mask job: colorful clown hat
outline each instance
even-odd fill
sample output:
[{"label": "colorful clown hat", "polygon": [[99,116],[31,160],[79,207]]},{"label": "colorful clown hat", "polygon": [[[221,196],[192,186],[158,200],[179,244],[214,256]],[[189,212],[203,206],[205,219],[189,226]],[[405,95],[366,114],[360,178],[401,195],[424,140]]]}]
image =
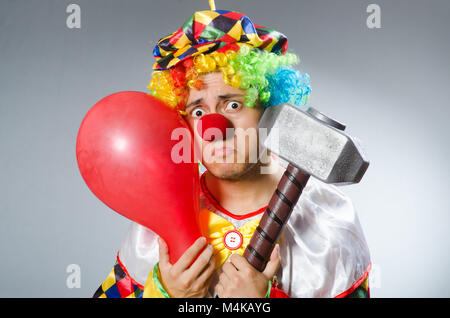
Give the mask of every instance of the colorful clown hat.
[{"label": "colorful clown hat", "polygon": [[202,53],[207,54],[215,51],[220,52],[225,52],[228,50],[238,51],[242,45],[246,45],[273,53],[285,54],[288,46],[288,40],[286,36],[281,33],[269,28],[253,24],[249,17],[237,12],[225,10],[215,10],[214,2],[210,1],[211,11],[197,11],[185,22],[179,30],[159,40],[153,51],[156,61],[153,66],[153,70],[164,70],[169,69],[184,60]]}]

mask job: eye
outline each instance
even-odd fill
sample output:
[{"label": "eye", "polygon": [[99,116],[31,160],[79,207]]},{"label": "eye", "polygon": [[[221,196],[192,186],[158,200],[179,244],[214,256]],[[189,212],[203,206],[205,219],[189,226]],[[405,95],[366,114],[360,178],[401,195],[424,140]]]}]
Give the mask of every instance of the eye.
[{"label": "eye", "polygon": [[191,116],[195,118],[199,118],[206,114],[206,113],[202,108],[198,107],[194,109],[191,112]]},{"label": "eye", "polygon": [[227,111],[235,111],[239,110],[242,106],[242,103],[237,101],[229,101],[231,102],[227,102],[225,109]]}]

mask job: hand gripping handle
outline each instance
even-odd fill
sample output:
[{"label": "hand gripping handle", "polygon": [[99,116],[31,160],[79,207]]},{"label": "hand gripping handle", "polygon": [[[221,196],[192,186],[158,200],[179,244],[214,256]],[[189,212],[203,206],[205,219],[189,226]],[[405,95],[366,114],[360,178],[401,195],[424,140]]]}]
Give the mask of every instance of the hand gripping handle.
[{"label": "hand gripping handle", "polygon": [[310,176],[302,173],[300,169],[290,164],[289,164],[278,185],[276,190],[270,201],[268,206],[261,219],[259,225],[253,235],[243,255],[251,265],[261,272],[264,270],[274,247],[282,231],[283,227],[288,220]]}]

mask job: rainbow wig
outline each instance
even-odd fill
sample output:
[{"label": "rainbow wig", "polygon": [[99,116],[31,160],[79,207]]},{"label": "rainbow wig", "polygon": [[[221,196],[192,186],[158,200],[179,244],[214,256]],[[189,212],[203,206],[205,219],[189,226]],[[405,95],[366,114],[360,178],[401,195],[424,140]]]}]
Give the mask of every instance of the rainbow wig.
[{"label": "rainbow wig", "polygon": [[246,92],[244,105],[248,107],[254,107],[258,100],[265,107],[286,103],[290,103],[297,106],[302,106],[306,104],[311,91],[309,83],[309,75],[293,69],[293,65],[299,63],[299,57],[293,53],[286,53],[282,55],[246,45],[241,45],[238,51],[230,50],[223,52],[212,52],[208,54],[202,53],[178,63],[170,69],[154,71],[148,87],[150,94],[160,99],[171,107],[178,110],[183,114],[184,109],[190,88],[201,89],[203,84],[199,77],[203,74],[217,71],[222,72],[224,81],[231,86],[242,89]]}]

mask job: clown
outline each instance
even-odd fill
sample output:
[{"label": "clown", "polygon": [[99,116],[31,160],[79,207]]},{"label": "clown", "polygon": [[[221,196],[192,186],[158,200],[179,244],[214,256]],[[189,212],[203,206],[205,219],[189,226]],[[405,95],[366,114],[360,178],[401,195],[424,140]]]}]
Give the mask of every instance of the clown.
[{"label": "clown", "polygon": [[[368,276],[371,266],[368,248],[354,208],[350,200],[335,187],[310,178],[263,272],[255,270],[242,255],[253,234],[284,171],[282,161],[272,155],[269,161],[250,160],[252,147],[259,141],[243,142],[237,134],[221,143],[216,140],[204,140],[199,134],[197,126],[202,117],[209,114],[220,114],[227,119],[235,130],[255,130],[265,108],[287,102],[300,107],[305,105],[310,93],[309,76],[292,68],[300,60],[293,52],[287,52],[287,38],[277,31],[254,24],[247,16],[237,12],[216,9],[210,0],[211,10],[195,12],[177,31],[159,40],[154,50],[156,61],[149,86],[150,94],[162,100],[182,115],[194,133],[195,142],[212,150],[207,161],[203,153],[202,162],[206,170],[201,176],[200,207],[200,222],[203,235],[181,257],[174,265],[169,262],[169,253],[166,243],[152,231],[136,223],[132,224],[118,253],[116,265],[93,297],[361,297],[369,297]],[[271,173],[261,173],[262,168],[270,169]]]}]

